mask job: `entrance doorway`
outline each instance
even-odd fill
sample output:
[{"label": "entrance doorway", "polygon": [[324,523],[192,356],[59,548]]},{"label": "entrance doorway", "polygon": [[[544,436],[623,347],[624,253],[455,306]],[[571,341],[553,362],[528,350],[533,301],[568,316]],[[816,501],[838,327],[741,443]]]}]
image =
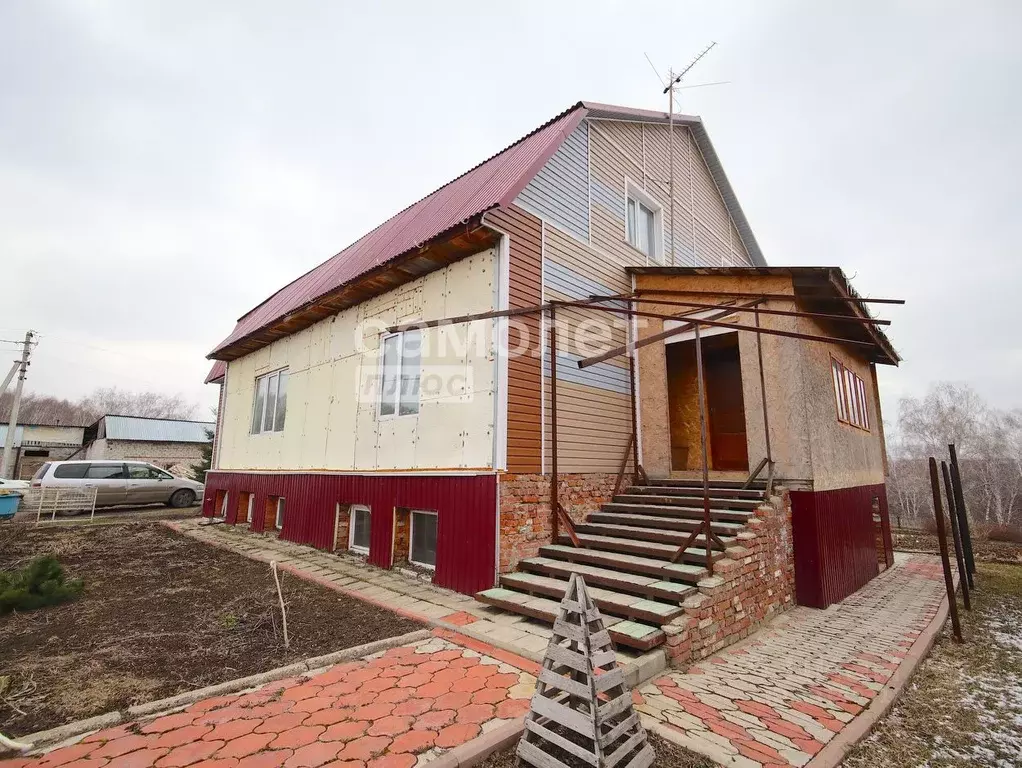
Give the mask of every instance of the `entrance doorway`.
[{"label": "entrance doorway", "polygon": [[[702,339],[706,405],[709,469],[719,471],[748,471],[749,467],[741,368],[737,332],[722,332]],[[695,340],[685,333],[680,340],[666,345],[669,417],[672,471],[701,470],[699,410],[695,347]]]}]

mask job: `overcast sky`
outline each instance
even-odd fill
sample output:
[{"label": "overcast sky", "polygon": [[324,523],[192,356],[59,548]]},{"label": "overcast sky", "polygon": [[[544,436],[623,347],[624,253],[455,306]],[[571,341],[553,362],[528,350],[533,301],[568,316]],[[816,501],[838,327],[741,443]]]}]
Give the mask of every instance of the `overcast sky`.
[{"label": "overcast sky", "polygon": [[0,336],[17,339],[29,327],[41,332],[27,389],[72,398],[102,386],[181,392],[204,409],[215,402],[216,387],[201,384],[210,364],[203,357],[252,306],[398,211],[582,98],[658,110],[666,106],[644,51],[662,71],[683,65],[712,39],[719,45],[692,73],[690,84],[730,80],[730,85],[684,90],[682,109],[702,116],[770,265],[841,265],[862,293],[907,298],[907,306],[882,310],[905,362],[881,373],[886,418],[895,417],[898,397],[920,394],[936,379],[967,381],[996,406],[1022,407],[1022,347],[1018,340],[1022,270],[1017,233],[1022,172],[1022,4],[1013,1],[968,3],[670,2],[491,3],[197,2],[0,0]]}]

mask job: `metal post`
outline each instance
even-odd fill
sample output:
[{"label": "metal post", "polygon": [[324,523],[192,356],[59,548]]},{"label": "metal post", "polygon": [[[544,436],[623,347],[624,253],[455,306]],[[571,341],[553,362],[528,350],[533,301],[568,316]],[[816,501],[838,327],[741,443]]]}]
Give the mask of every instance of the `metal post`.
[{"label": "metal post", "polygon": [[960,622],[958,612],[953,577],[950,565],[942,503],[937,466],[935,458],[929,457],[929,469],[933,504],[936,521],[939,546],[953,630],[955,638],[958,642],[963,642]]},{"label": "metal post", "polygon": [[712,530],[711,526],[708,479],[707,421],[706,412],[704,374],[700,330],[699,322],[695,322],[694,327],[699,405],[703,492],[703,522],[706,544],[706,565],[709,575],[713,575],[712,542]]},{"label": "metal post", "polygon": [[760,314],[757,306],[754,316],[755,320],[757,345],[757,351],[759,375],[761,390],[761,398],[765,437],[766,456],[769,463],[773,464],[767,406],[767,398],[765,390],[765,378],[762,349],[761,345],[762,341],[762,336],[760,332]]},{"label": "metal post", "polygon": [[556,324],[555,307],[551,301],[549,312],[550,324],[549,337],[550,372],[551,382],[550,390],[551,394],[551,478],[550,503],[552,543],[556,544],[559,536],[558,526],[558,478],[557,455],[558,451],[557,436],[557,399],[556,395],[557,369]]},{"label": "metal post", "polygon": [[675,218],[674,214],[675,206],[675,174],[674,151],[675,140],[674,127],[674,76],[673,69],[669,69],[669,121],[668,125],[669,131],[669,211],[671,242],[670,266],[675,266]]},{"label": "metal post", "polygon": [[970,588],[975,588],[973,576],[976,571],[974,555],[971,537],[970,523],[968,518],[963,489],[959,464],[955,445],[951,442],[948,446],[951,460],[951,474],[955,492],[956,511],[958,516],[963,545],[963,551]]},{"label": "metal post", "polygon": [[[637,483],[639,476],[639,446],[637,406],[636,379],[637,372],[635,362],[637,351],[633,348],[628,354],[630,389],[630,402],[632,429],[632,446],[633,474]],[[630,333],[634,328],[633,324],[630,324]],[[629,308],[633,304],[629,302]]]},{"label": "metal post", "polygon": [[970,594],[964,561],[963,552],[956,512],[956,504],[947,463],[942,460],[941,468],[948,505],[949,516],[951,527],[957,567],[959,576],[965,609],[971,611],[971,601]]},{"label": "metal post", "polygon": [[22,394],[30,355],[32,340],[34,333],[30,329],[26,333],[19,365],[18,381],[15,390],[7,430],[2,459],[0,463],[0,477],[13,477],[14,473],[11,464],[11,455],[13,450]]}]

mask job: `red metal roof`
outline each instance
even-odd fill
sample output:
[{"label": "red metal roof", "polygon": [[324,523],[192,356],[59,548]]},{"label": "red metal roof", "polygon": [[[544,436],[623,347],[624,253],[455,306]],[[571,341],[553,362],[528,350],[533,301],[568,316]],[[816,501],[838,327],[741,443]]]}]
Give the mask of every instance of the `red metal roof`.
[{"label": "red metal roof", "polygon": [[372,270],[422,245],[475,216],[495,207],[509,205],[585,116],[586,110],[580,102],[499,153],[399,213],[342,251],[280,290],[267,300],[240,318],[233,332],[209,354],[214,359],[219,351],[284,316]]},{"label": "red metal roof", "polygon": [[204,383],[213,383],[219,381],[225,377],[227,365],[226,361],[215,360],[213,365],[209,373],[205,379]]}]

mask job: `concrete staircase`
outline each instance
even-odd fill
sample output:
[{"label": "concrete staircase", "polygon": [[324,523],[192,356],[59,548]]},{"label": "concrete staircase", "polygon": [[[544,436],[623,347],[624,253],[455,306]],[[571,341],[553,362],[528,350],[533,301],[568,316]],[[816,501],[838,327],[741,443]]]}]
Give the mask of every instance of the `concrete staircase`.
[{"label": "concrete staircase", "polygon": [[[706,536],[700,535],[675,564],[670,560],[703,518],[703,494],[700,480],[664,479],[650,481],[650,485],[629,487],[574,527],[581,547],[574,547],[565,532],[557,542],[541,547],[537,556],[521,560],[517,572],[501,576],[499,587],[478,593],[477,599],[492,606],[553,624],[572,572],[582,575],[615,643],[644,652],[663,643],[667,637],[660,627],[684,612],[681,603],[697,590],[695,585],[706,576]],[[711,525],[727,547],[763,502],[765,483],[756,483],[744,490],[741,482],[715,481],[710,484]],[[717,560],[725,555],[715,543],[712,556]]]}]

